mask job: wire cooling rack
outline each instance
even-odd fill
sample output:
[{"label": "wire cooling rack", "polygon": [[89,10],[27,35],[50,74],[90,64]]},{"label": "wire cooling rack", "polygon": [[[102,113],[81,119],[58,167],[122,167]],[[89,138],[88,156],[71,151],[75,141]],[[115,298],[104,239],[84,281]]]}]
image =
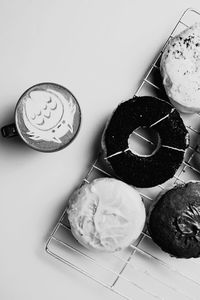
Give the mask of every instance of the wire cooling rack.
[{"label": "wire cooling rack", "polygon": [[[145,229],[136,242],[126,249],[118,253],[110,254],[87,250],[83,247],[72,237],[65,209],[49,238],[46,245],[46,251],[57,259],[91,278],[126,299],[133,300],[140,299],[144,300],[159,299],[168,299],[172,300],[183,299],[199,299],[200,289],[200,259],[176,259],[163,252],[152,240]],[[191,179],[196,180],[200,180],[200,149],[197,144],[197,142],[200,132],[200,114],[192,115],[181,115],[190,135],[190,144],[185,154],[184,160],[174,177],[165,183],[154,188],[138,189],[142,197],[147,209],[152,202],[161,191],[169,188],[176,184],[185,182]],[[138,96],[148,95],[168,100],[162,85],[159,69],[160,59],[166,43],[162,50],[158,55],[150,67],[145,77],[135,94]],[[114,175],[106,167],[104,158],[100,152],[98,157],[87,174],[83,181],[88,183],[95,178]],[[197,21],[200,21],[200,13],[192,9],[188,9],[181,17],[169,38],[169,39]]]}]

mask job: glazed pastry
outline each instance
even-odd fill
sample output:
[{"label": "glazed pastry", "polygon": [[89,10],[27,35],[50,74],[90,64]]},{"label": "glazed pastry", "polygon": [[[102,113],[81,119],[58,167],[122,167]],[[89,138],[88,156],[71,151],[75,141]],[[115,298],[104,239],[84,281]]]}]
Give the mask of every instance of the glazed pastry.
[{"label": "glazed pastry", "polygon": [[170,39],[164,51],[161,59],[160,68],[163,79],[163,84],[171,102],[180,112],[189,113],[200,112],[200,23],[197,23],[192,26],[188,28],[176,36]]},{"label": "glazed pastry", "polygon": [[200,182],[191,181],[185,184],[177,186],[163,194],[156,202],[150,210],[148,220],[148,230],[154,242],[160,246],[162,250],[168,252],[169,254],[178,258],[183,258],[200,257]]},{"label": "glazed pastry", "polygon": [[[188,133],[179,114],[171,104],[163,100],[153,97],[146,96],[142,97],[137,97],[121,103],[115,110],[107,124],[102,137],[102,147],[105,154],[106,160],[114,172],[116,176],[127,183],[137,187],[152,187],[162,183],[173,177],[176,171],[181,164],[183,160],[185,150],[188,146]],[[132,151],[129,146],[129,138],[134,130],[140,127],[152,129],[158,133],[158,144],[154,152],[148,156],[142,156]]]},{"label": "glazed pastry", "polygon": [[111,252],[120,250],[128,246],[138,238],[141,233],[144,226],[146,217],[145,208],[139,193],[135,189],[121,181],[113,178],[101,178],[93,180],[90,184],[86,183],[83,185],[73,193],[69,200],[67,211],[72,233],[77,240],[84,246],[90,249],[94,249]]}]

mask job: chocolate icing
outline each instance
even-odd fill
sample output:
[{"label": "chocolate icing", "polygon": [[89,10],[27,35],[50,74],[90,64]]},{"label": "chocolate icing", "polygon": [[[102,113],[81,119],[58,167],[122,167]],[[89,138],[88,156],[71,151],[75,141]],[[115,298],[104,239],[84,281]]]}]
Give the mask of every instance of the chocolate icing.
[{"label": "chocolate icing", "polygon": [[148,223],[148,229],[151,236],[155,243],[156,243],[165,251],[174,256],[181,258],[200,257],[200,182],[192,182],[192,181],[182,185],[178,185],[161,196],[150,211]]},{"label": "chocolate icing", "polygon": [[196,239],[200,241],[200,206],[190,205],[188,205],[182,215],[178,216],[176,219],[178,229],[184,234],[186,235],[195,237]]},{"label": "chocolate icing", "polygon": [[[145,96],[143,97],[137,97],[121,103],[114,112],[104,132],[103,139],[103,147],[106,153],[107,160],[118,177],[127,183],[131,184],[138,187],[151,187],[160,184],[173,177],[173,176],[183,160],[184,152],[188,145],[188,133],[178,112],[167,102],[154,97]],[[152,128],[158,133],[161,145],[158,148],[151,156],[145,157],[134,154],[128,147],[128,138],[137,127],[149,127],[155,123],[155,124]],[[116,153],[120,153],[114,156],[112,155]],[[161,121],[157,123],[160,119]]]}]

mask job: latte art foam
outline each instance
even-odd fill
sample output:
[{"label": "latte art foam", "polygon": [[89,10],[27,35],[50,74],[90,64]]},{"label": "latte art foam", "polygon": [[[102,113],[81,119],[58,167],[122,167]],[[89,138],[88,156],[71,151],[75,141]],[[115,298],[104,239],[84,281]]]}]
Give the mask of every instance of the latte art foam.
[{"label": "latte art foam", "polygon": [[81,120],[81,110],[78,102],[72,93],[65,87],[55,83],[47,82],[34,85],[25,91],[20,98],[16,106],[15,113],[15,121],[17,133],[27,145],[36,150],[43,152],[52,152],[60,150],[66,147],[75,137],[79,131]]},{"label": "latte art foam", "polygon": [[31,139],[35,140],[39,140],[50,141],[58,143],[62,143],[61,138],[70,131],[71,135],[73,132],[73,127],[74,117],[76,110],[76,106],[71,96],[66,97],[61,93],[57,91],[47,88],[46,90],[42,89],[32,90],[26,97],[25,102],[23,108],[23,115],[24,123],[28,130],[27,134]]}]

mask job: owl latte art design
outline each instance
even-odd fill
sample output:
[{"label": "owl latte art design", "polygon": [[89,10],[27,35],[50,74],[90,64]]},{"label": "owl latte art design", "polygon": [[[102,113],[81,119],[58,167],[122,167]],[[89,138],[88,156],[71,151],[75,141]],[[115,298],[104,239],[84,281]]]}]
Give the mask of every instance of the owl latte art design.
[{"label": "owl latte art design", "polygon": [[68,99],[59,92],[49,88],[45,90],[34,90],[30,92],[26,99],[23,109],[23,116],[24,122],[28,130],[27,134],[28,134],[31,139],[36,140],[40,140],[51,141],[57,143],[62,143],[61,138],[69,132],[73,135],[73,127],[74,117],[76,110],[76,105],[75,105],[71,95],[69,95]]},{"label": "owl latte art design", "polygon": [[29,88],[20,98],[16,106],[15,115],[15,122],[17,131],[24,142],[33,149],[44,152],[52,152],[60,150],[66,147],[74,138],[77,134],[81,123],[81,110],[78,102],[71,92],[67,88],[55,83],[50,83],[39,83]]}]

